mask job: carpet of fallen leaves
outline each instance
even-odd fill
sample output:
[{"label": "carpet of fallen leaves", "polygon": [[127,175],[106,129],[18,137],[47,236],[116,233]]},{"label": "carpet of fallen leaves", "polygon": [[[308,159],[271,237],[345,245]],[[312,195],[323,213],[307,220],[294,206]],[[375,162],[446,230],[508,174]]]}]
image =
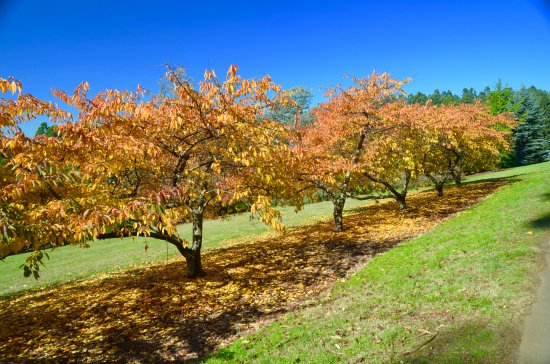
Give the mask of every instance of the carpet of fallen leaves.
[{"label": "carpet of fallen leaves", "polygon": [[400,212],[393,201],[387,201],[356,210],[345,217],[346,231],[335,234],[329,221],[294,229],[276,237],[262,238],[205,254],[204,261],[208,276],[195,280],[186,279],[183,259],[126,272],[67,284],[6,299],[0,302],[0,362],[53,361],[104,362],[165,362],[201,358],[208,352],[246,330],[250,330],[316,297],[349,272],[357,268],[375,254],[385,251],[402,241],[431,229],[443,220],[475,203],[501,186],[503,182],[472,183],[460,188],[448,188],[443,198],[437,198],[433,192],[427,191],[410,196],[408,209]]}]

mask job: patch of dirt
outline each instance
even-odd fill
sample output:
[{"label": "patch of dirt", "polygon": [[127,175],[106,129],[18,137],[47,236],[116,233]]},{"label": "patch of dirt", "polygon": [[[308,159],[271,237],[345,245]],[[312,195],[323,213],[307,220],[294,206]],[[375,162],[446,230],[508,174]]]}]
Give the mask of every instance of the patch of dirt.
[{"label": "patch of dirt", "polygon": [[344,220],[346,231],[339,233],[332,232],[332,222],[319,223],[291,230],[280,236],[253,240],[247,243],[213,251],[205,255],[203,263],[209,275],[196,280],[186,279],[183,260],[54,287],[44,291],[26,294],[0,301],[0,362],[20,362],[32,360],[96,362],[166,362],[198,359],[244,332],[253,330],[308,301],[317,298],[338,280],[362,266],[373,256],[386,251],[402,241],[421,234],[498,189],[504,182],[470,183],[460,188],[447,188],[444,198],[437,198],[432,190],[409,196],[409,209],[400,212],[392,200],[352,211]]}]

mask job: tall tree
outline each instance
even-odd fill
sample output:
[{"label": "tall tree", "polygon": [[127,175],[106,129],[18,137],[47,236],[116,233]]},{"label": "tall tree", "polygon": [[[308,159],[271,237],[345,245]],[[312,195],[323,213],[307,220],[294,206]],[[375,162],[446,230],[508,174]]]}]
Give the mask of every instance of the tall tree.
[{"label": "tall tree", "polygon": [[418,92],[414,94],[409,94],[407,97],[407,103],[412,104],[425,104],[429,99],[429,97],[425,94],[421,92]]},{"label": "tall tree", "polygon": [[45,135],[51,137],[57,136],[57,131],[56,133],[55,128],[53,125],[49,127],[47,122],[42,122],[37,129],[35,136],[41,135]]},{"label": "tall tree", "polygon": [[478,96],[476,92],[473,88],[464,88],[462,91],[462,96],[461,94],[460,102],[465,103],[474,103]]}]

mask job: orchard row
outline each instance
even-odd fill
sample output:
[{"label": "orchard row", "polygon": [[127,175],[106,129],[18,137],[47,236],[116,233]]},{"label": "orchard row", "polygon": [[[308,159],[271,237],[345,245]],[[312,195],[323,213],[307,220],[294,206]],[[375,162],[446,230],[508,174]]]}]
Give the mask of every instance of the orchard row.
[{"label": "orchard row", "polygon": [[[406,196],[411,183],[421,177],[430,179],[441,196],[445,182],[453,180],[458,184],[464,174],[497,168],[501,152],[508,148],[509,132],[515,121],[503,114],[493,116],[482,102],[456,105],[406,104],[403,87],[409,80],[395,80],[385,73],[374,73],[365,78],[353,78],[351,87],[327,89],[327,101],[314,108],[307,122],[302,122],[301,112],[291,91],[283,91],[267,76],[259,80],[241,78],[232,65],[223,81],[212,71],[207,71],[197,87],[179,70],[168,69],[166,79],[169,86],[161,95],[150,96],[139,88],[135,92],[108,90],[89,97],[87,83],[82,84],[71,94],[54,90],[55,96],[78,112],[74,116],[56,105],[22,93],[21,84],[11,79],[0,79],[0,91],[14,94],[0,100],[1,143],[0,148],[0,258],[26,250],[34,250],[25,267],[25,274],[37,274],[43,248],[71,244],[86,244],[88,240],[133,236],[148,236],[166,241],[174,245],[186,260],[190,278],[202,275],[201,254],[203,219],[224,215],[238,204],[247,206],[254,215],[276,229],[282,229],[281,216],[275,205],[281,203],[300,206],[320,191],[333,202],[335,231],[344,230],[342,214],[346,199],[351,191],[386,188],[394,196],[400,208],[406,208]],[[55,124],[56,135],[28,137],[20,131],[20,124],[39,116],[46,117]],[[183,221],[192,221],[193,237],[190,243],[178,236],[175,225]],[[294,110],[293,123],[280,123],[269,116],[277,109]]]}]

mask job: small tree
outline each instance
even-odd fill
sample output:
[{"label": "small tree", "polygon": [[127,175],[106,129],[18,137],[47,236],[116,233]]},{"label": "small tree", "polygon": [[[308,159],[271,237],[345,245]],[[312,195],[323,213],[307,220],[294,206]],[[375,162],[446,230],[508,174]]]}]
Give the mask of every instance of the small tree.
[{"label": "small tree", "polygon": [[310,125],[303,126],[297,133],[294,141],[295,163],[294,177],[303,189],[319,189],[325,192],[334,205],[333,217],[336,231],[344,230],[342,216],[348,192],[356,180],[355,176],[360,170],[360,161],[367,145],[378,138],[382,138],[393,122],[391,118],[393,105],[389,102],[402,95],[402,87],[406,81],[399,81],[391,78],[389,74],[374,73],[366,78],[352,78],[354,84],[347,89],[337,88],[328,89],[326,96],[330,99],[313,110],[315,122]]},{"label": "small tree", "polygon": [[425,109],[426,137],[430,145],[430,151],[424,160],[424,168],[426,176],[434,183],[439,195],[442,195],[443,184],[451,178],[460,186],[463,173],[473,173],[492,169],[498,166],[501,150],[509,149],[509,131],[514,122],[506,114],[492,115],[484,104],[477,102],[473,104],[445,105],[438,107],[427,105]]}]

